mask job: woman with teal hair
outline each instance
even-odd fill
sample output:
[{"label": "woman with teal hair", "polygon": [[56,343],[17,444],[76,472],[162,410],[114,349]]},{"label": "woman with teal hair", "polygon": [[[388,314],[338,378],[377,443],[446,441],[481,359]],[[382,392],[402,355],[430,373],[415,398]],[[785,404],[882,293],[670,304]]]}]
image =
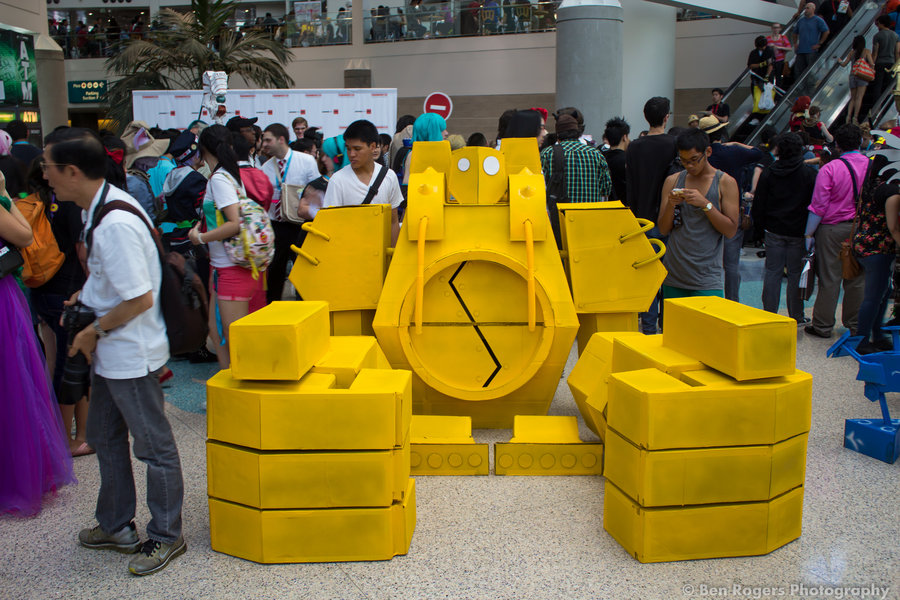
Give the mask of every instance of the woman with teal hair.
[{"label": "woman with teal hair", "polygon": [[320,157],[326,172],[322,174],[329,177],[336,171],[342,168],[346,162],[345,158],[346,148],[343,135],[339,135],[324,140],[321,148]]},{"label": "woman with teal hair", "polygon": [[[448,135],[446,123],[445,119],[434,113],[424,113],[415,120],[413,127],[413,143],[418,142],[428,142],[443,141],[447,139]],[[411,152],[409,152],[404,162],[402,177],[402,189],[405,198],[405,187],[408,183]]]}]

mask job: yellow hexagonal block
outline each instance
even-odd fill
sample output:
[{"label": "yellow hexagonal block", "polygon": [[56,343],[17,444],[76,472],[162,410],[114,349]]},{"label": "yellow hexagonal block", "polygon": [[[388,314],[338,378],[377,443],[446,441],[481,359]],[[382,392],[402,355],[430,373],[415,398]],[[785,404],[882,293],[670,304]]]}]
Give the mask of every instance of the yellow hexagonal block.
[{"label": "yellow hexagonal block", "polygon": [[638,332],[624,332],[620,333],[597,333],[593,335],[567,378],[567,382],[576,404],[589,428],[602,439],[604,439],[606,427],[605,413],[608,395],[607,388],[608,377],[612,373],[614,340],[644,335]]},{"label": "yellow hexagonal block", "polygon": [[680,507],[644,508],[607,480],[604,499],[604,528],[630,554],[642,563],[652,562],[745,556],[766,554],[798,538],[801,534],[803,487],[798,487],[769,501]]},{"label": "yellow hexagonal block", "polygon": [[773,445],[647,451],[633,444],[612,429],[608,429],[605,444],[606,478],[643,507],[676,506],[733,502],[766,501],[804,484],[806,451],[808,434],[802,434]]},{"label": "yellow hexagonal block", "polygon": [[388,265],[387,249],[391,239],[391,206],[384,204],[371,204],[362,206],[333,207],[318,211],[313,222],[303,225],[308,232],[288,278],[303,299],[328,301],[331,311],[356,310],[374,310],[378,302]]},{"label": "yellow hexagonal block", "polygon": [[213,498],[209,499],[211,545],[215,551],[261,563],[289,563],[386,560],[408,552],[416,522],[416,503],[414,479],[409,479],[403,502],[394,502],[390,507],[286,510],[262,510]]},{"label": "yellow hexagonal block", "polygon": [[797,340],[796,323],[793,319],[717,297],[693,297],[665,301],[666,320],[663,336],[664,345],[700,360],[706,365],[742,381],[755,379],[788,375],[794,372]]},{"label": "yellow hexagonal block", "polygon": [[465,417],[428,415],[413,415],[410,434],[411,446],[410,460],[412,475],[489,475],[489,444],[476,444],[471,433],[471,417]]},{"label": "yellow hexagonal block", "polygon": [[[649,241],[643,233],[653,227],[649,221],[640,222],[621,202],[559,204],[561,215],[560,221],[563,246],[567,253],[567,266],[576,310],[580,313],[613,312],[639,312],[647,310],[665,277],[666,271],[659,259],[666,250],[659,240]],[[603,276],[598,278],[597,265],[604,265]]]},{"label": "yellow hexagonal block", "polygon": [[337,336],[330,339],[329,348],[325,355],[315,363],[310,372],[315,373],[333,374],[336,379],[336,387],[343,389],[348,389],[362,369],[379,369],[376,352],[377,342],[374,337],[366,336]]},{"label": "yellow hexagonal block", "polygon": [[564,416],[529,416],[517,415],[515,419],[514,434],[509,443],[495,443],[495,475],[601,475],[603,471],[603,445],[598,443],[585,443],[579,437],[576,417]]},{"label": "yellow hexagonal block", "polygon": [[677,376],[685,372],[705,369],[704,365],[698,360],[671,348],[664,346],[662,335],[641,335],[639,336],[620,336],[615,338],[613,352],[612,372],[620,372],[651,368],[655,368],[669,374]]},{"label": "yellow hexagonal block", "polygon": [[731,385],[693,387],[655,368],[611,374],[609,388],[608,425],[639,447],[651,450],[773,444],[809,431],[810,421],[812,376],[798,371],[788,377],[771,380]]},{"label": "yellow hexagonal block", "polygon": [[233,322],[229,330],[229,341],[232,376],[239,379],[298,381],[327,352],[329,345],[329,330],[328,305],[324,302],[273,302],[267,306]]},{"label": "yellow hexagonal block", "polygon": [[221,371],[207,382],[207,422],[209,439],[261,450],[386,450],[401,446],[407,438],[411,416],[411,375],[408,371],[362,369],[348,389],[334,389],[335,379],[333,375],[310,373],[299,382],[268,382],[235,380],[228,370]]},{"label": "yellow hexagonal block", "polygon": [[262,509],[281,509],[390,506],[393,502],[402,500],[407,488],[410,471],[410,447],[408,442],[398,449],[380,451],[302,452],[264,452],[208,440],[207,452],[208,494],[212,497]]}]

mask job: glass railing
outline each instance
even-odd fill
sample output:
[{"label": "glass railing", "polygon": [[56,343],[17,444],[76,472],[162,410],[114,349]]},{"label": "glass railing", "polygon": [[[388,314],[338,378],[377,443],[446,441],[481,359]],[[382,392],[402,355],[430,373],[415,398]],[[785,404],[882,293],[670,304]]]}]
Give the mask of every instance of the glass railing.
[{"label": "glass railing", "polygon": [[557,2],[530,2],[526,0],[450,0],[450,1],[425,5],[409,5],[405,8],[371,7],[365,6],[365,43],[373,43],[444,37],[474,36],[555,31]]}]

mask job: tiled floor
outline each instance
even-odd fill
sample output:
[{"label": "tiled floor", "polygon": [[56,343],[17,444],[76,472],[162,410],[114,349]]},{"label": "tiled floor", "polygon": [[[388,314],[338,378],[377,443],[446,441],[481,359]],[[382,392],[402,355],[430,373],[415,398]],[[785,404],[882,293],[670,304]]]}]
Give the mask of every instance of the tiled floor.
[{"label": "tiled floor", "polygon": [[[864,399],[853,359],[825,359],[828,342],[798,333],[798,367],[814,375],[813,417],[809,442],[802,538],[766,556],[644,565],[631,558],[603,529],[602,477],[418,477],[418,523],[409,554],[386,562],[294,565],[259,565],[211,551],[206,500],[205,417],[202,411],[203,379],[212,369],[173,362],[177,376],[167,388],[168,411],[178,442],[185,474],[184,533],[190,550],[165,570],[147,578],[134,578],[126,572],[127,556],[78,547],[75,535],[80,526],[92,525],[98,482],[96,457],[77,458],[75,465],[79,483],[48,499],[42,514],[26,521],[0,517],[0,599],[211,598],[219,599],[348,598],[517,598],[538,599],[587,598],[671,600],[712,597],[702,586],[726,588],[726,597],[900,598],[900,523],[897,500],[900,487],[900,464],[889,465],[842,448],[843,419],[879,415],[877,406]],[[574,415],[578,412],[562,379],[550,414]],[[510,431],[476,430],[478,442],[507,441]],[[744,282],[748,303],[759,297],[759,283]],[[144,469],[136,462],[135,469],[139,491],[144,487]],[[893,415],[900,415],[900,400],[894,394],[889,401]],[[139,529],[149,520],[146,509],[139,504]],[[861,593],[874,587],[891,589],[873,596]],[[594,439],[583,426],[583,438]]]}]

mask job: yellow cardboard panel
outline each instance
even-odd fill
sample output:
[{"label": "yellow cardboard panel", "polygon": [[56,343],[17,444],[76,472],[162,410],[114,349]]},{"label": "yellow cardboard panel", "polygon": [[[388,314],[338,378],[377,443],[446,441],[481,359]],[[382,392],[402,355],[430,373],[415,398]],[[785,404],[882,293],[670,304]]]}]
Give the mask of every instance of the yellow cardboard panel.
[{"label": "yellow cardboard panel", "polygon": [[208,440],[207,446],[208,496],[261,509],[281,509],[390,506],[394,501],[402,500],[410,474],[410,448],[408,442],[399,448],[381,451],[329,452],[262,452]]},{"label": "yellow cardboard panel", "polygon": [[603,443],[496,443],[495,448],[495,475],[556,475],[560,476],[583,475],[603,475]]},{"label": "yellow cardboard panel", "polygon": [[578,313],[579,327],[577,338],[577,345],[579,356],[583,353],[593,335],[599,332],[640,332],[638,312],[625,312],[623,313]]},{"label": "yellow cardboard panel", "polygon": [[704,369],[704,365],[696,359],[663,345],[663,340],[661,335],[620,337],[615,340],[613,352],[613,372],[620,372],[650,368],[655,368],[667,373],[675,375],[688,371],[694,371]]},{"label": "yellow cardboard panel", "polygon": [[415,444],[474,444],[472,433],[471,417],[463,416],[421,415],[412,415],[411,428],[411,442]]},{"label": "yellow cardboard panel", "polygon": [[207,414],[209,439],[261,450],[388,450],[402,445],[408,433],[411,416],[411,374],[407,371],[362,369],[348,390],[328,388],[334,386],[334,375],[310,374],[301,382],[287,383],[234,380],[226,369],[207,381]]},{"label": "yellow cardboard panel", "polygon": [[638,504],[607,479],[604,500],[604,528],[630,554],[642,563],[712,558],[720,558],[766,554],[799,537],[801,532],[803,487],[799,487],[766,502],[703,505],[678,508],[646,508]]},{"label": "yellow cardboard panel", "polygon": [[662,339],[664,345],[700,360],[706,365],[741,381],[789,375],[795,371],[796,341],[796,322],[790,318],[717,297],[692,297],[665,301],[666,324]]},{"label": "yellow cardboard panel", "polygon": [[415,525],[415,481],[410,478],[403,502],[396,502],[389,507],[286,510],[261,510],[213,498],[209,499],[211,543],[213,550],[260,563],[294,563],[385,560],[408,552]]},{"label": "yellow cardboard panel", "polygon": [[802,485],[805,477],[807,434],[802,434],[774,445],[647,451],[636,446],[611,429],[607,429],[606,441],[606,478],[643,507],[677,506],[734,502],[765,501]]},{"label": "yellow cardboard panel", "polygon": [[[509,178],[510,192],[510,240],[516,242],[522,242],[526,241],[525,221],[530,221],[532,229],[533,242],[541,242],[548,241],[548,232],[551,228],[547,214],[545,184],[540,168],[534,173],[525,170],[520,174],[511,174]],[[555,240],[549,239],[550,244]]]},{"label": "yellow cardboard panel", "polygon": [[566,416],[539,416],[517,415],[514,420],[514,433],[509,443],[546,443],[569,444],[579,444],[583,443],[579,436],[576,417]]},{"label": "yellow cardboard panel", "polygon": [[374,369],[379,368],[376,361],[376,352],[377,342],[374,337],[366,336],[337,336],[331,338],[329,350],[315,365],[310,372],[335,375],[337,388],[348,389],[362,368]]},{"label": "yellow cardboard panel", "polygon": [[445,141],[439,141],[437,142],[415,142],[413,146],[416,151],[410,154],[410,173],[414,174],[423,173],[430,167],[435,171],[442,174],[447,172],[451,168],[450,164],[451,150],[449,142]]},{"label": "yellow cardboard panel", "polygon": [[474,475],[488,475],[490,466],[489,459],[489,443],[477,444],[472,441],[465,443],[415,443],[411,445],[411,474],[416,476],[429,475],[447,475],[451,476]]},{"label": "yellow cardboard panel", "polygon": [[656,450],[664,449],[773,444],[808,431],[812,383],[810,376],[798,373],[783,382],[730,387],[692,387],[656,369],[645,369],[610,375],[608,418],[608,426],[641,448]]},{"label": "yellow cardboard panel", "polygon": [[372,327],[372,323],[375,313],[375,309],[370,310],[333,310],[330,312],[331,336],[374,336],[374,331]]},{"label": "yellow cardboard panel", "polygon": [[[387,269],[387,250],[391,240],[391,206],[384,204],[327,208],[318,212],[313,223],[315,230],[323,233],[326,237],[309,233],[302,244],[303,256],[296,256],[289,278],[303,299],[328,301],[331,311],[356,310],[374,310],[378,303]],[[350,334],[360,335],[368,333],[361,331]]]},{"label": "yellow cardboard panel", "polygon": [[409,180],[408,191],[408,207],[404,220],[406,233],[410,241],[419,240],[419,223],[422,218],[428,218],[426,228],[425,239],[430,241],[441,239],[444,234],[444,206],[448,198],[445,175],[428,168],[424,172],[412,174]]},{"label": "yellow cardboard panel", "polygon": [[[564,236],[568,257],[568,268],[576,310],[580,313],[613,312],[639,312],[647,310],[667,273],[660,260],[652,260],[658,252],[640,231],[642,226],[630,211],[617,201],[576,205],[568,204],[559,205],[565,222]],[[604,265],[604,276],[597,277],[597,265]]]},{"label": "yellow cardboard panel", "polygon": [[519,173],[524,169],[528,169],[531,173],[540,174],[542,170],[540,160],[539,150],[536,138],[533,137],[529,138],[504,138],[500,149],[505,158],[507,167],[507,171],[511,176]]},{"label": "yellow cardboard panel", "polygon": [[328,351],[329,342],[328,306],[326,302],[307,301],[303,302],[275,302],[232,323],[229,330],[232,377],[239,379],[298,381]]}]

